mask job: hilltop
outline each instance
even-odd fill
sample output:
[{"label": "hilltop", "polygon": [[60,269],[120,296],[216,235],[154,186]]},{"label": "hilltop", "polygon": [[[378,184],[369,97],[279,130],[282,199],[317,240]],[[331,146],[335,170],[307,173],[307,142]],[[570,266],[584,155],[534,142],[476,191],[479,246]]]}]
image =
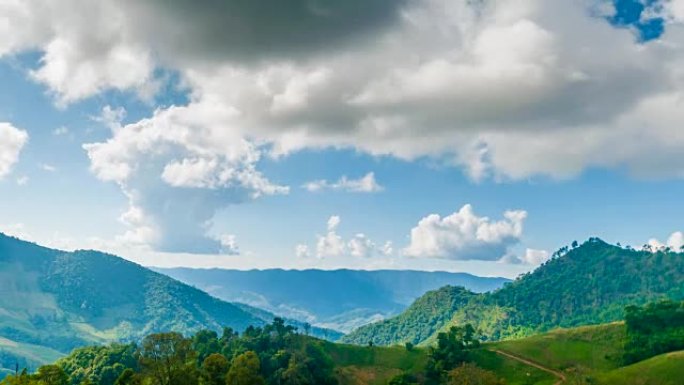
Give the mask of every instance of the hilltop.
[{"label": "hilltop", "polygon": [[[407,342],[417,343],[431,343],[436,333],[453,325],[472,323],[487,340],[497,340],[525,336],[559,327],[565,327],[612,322],[623,318],[625,305],[637,305],[662,299],[682,300],[684,296],[684,254],[665,250],[637,250],[611,245],[597,238],[593,238],[576,247],[561,249],[554,257],[532,272],[524,275],[500,289],[490,293],[477,294],[446,287],[427,294],[426,297],[443,298],[440,305],[433,306],[424,298],[419,299],[403,313],[390,319],[362,327],[344,337],[343,342],[365,344],[371,341],[376,344],[389,345]],[[427,323],[433,332],[428,337],[423,332]],[[461,304],[455,307],[450,306],[451,302]]]}]

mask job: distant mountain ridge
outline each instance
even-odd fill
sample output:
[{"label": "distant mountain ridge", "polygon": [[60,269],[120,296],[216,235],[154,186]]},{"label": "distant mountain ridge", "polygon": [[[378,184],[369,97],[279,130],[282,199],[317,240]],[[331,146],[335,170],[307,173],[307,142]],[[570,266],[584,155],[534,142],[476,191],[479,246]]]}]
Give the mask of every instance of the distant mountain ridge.
[{"label": "distant mountain ridge", "polygon": [[580,246],[573,248],[564,248],[551,259],[531,273],[527,273],[500,289],[490,293],[478,294],[461,289],[446,287],[427,294],[409,307],[405,312],[391,319],[362,327],[343,337],[344,342],[365,344],[372,340],[375,344],[388,345],[407,342],[428,343],[434,339],[436,333],[456,324],[472,323],[487,339],[496,340],[528,335],[558,327],[568,327],[609,322],[622,319],[625,306],[642,304],[661,299],[684,300],[684,254],[666,250],[637,250],[611,245],[597,238],[591,238]]},{"label": "distant mountain ridge", "polygon": [[[147,334],[160,331],[175,331],[186,333],[200,329],[220,330],[225,326],[241,331],[250,325],[259,326],[271,321],[273,315],[265,311],[225,302],[195,288],[116,256],[93,251],[68,252],[51,249],[0,234],[0,360],[0,366],[22,359],[29,366],[36,363],[48,362],[78,346],[136,339]],[[340,336],[334,332],[316,329],[311,332],[319,334],[327,333],[332,339]]]},{"label": "distant mountain ridge", "polygon": [[309,322],[319,326],[343,331],[349,331],[359,326],[399,313],[425,292],[447,285],[463,286],[475,292],[484,292],[498,289],[511,280],[503,278],[478,277],[467,273],[434,272],[401,270],[376,270],[370,271],[342,269],[338,270],[289,270],[275,269],[242,271],[224,269],[152,268],[157,271],[199,288],[226,301],[244,303],[291,318]]}]

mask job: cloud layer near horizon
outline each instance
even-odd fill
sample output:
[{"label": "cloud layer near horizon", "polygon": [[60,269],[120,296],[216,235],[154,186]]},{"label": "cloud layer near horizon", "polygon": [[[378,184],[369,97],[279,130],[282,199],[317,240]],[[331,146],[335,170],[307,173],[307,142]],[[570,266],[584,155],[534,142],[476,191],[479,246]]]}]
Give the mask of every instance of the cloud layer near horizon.
[{"label": "cloud layer near horizon", "polygon": [[[251,2],[227,1],[192,2],[185,0],[140,2],[67,0],[58,3],[42,0],[2,0],[0,12],[0,57],[37,50],[43,56],[30,76],[47,87],[62,107],[111,89],[135,92],[150,101],[164,79],[158,71],[176,72],[189,93],[188,105],[160,107],[151,117],[113,129],[109,140],[85,145],[94,172],[100,179],[117,182],[131,203],[123,219],[133,228],[127,236],[164,251],[216,251],[221,242],[207,236],[216,210],[263,195],[286,193],[288,188],[266,179],[257,168],[262,156],[278,157],[309,148],[348,148],[375,155],[387,155],[403,159],[440,158],[463,169],[472,179],[520,180],[532,177],[571,178],[590,168],[620,169],[640,178],[684,178],[684,95],[683,0],[672,0],[648,11],[666,19],[666,31],[658,40],[642,43],[632,28],[617,28],[605,18],[615,12],[608,1],[596,0],[553,1],[527,0],[306,1],[302,0]],[[171,210],[180,202],[187,203],[188,210]]]}]

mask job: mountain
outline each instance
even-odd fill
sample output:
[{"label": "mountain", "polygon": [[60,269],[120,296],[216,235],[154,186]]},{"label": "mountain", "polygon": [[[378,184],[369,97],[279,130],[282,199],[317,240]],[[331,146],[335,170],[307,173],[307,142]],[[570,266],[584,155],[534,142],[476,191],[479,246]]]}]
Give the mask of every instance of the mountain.
[{"label": "mountain", "polygon": [[487,292],[501,287],[510,280],[503,278],[485,278],[463,273],[383,270],[377,271],[339,270],[330,271],[318,270],[254,270],[246,271],[215,269],[195,269],[181,268],[165,269],[157,268],[155,270],[203,290],[226,301],[245,303],[287,317],[309,322],[315,325],[345,332],[368,323],[399,313],[425,292],[447,285],[463,286],[475,292]]},{"label": "mountain", "polygon": [[[118,257],[94,251],[64,252],[43,247],[0,234],[0,349],[0,367],[20,362],[30,367],[40,363],[49,362],[78,346],[136,339],[153,332],[162,331],[175,331],[186,333],[200,329],[220,330],[225,326],[241,331],[250,325],[262,325],[272,320],[272,314],[243,305],[232,304],[213,297],[202,291]],[[340,336],[331,332],[333,338]]]},{"label": "mountain", "polygon": [[665,250],[637,250],[611,245],[597,238],[592,238],[576,248],[563,248],[551,259],[531,273],[526,274],[496,291],[482,294],[468,293],[448,287],[427,294],[426,297],[440,298],[437,312],[433,303],[422,298],[413,303],[405,312],[393,318],[359,328],[343,338],[344,342],[365,344],[372,340],[375,344],[388,345],[405,342],[428,343],[433,340],[435,333],[425,337],[425,331],[440,331],[454,324],[472,323],[486,339],[495,340],[528,335],[558,327],[567,327],[616,321],[622,318],[625,306],[663,299],[684,300],[684,254]]}]

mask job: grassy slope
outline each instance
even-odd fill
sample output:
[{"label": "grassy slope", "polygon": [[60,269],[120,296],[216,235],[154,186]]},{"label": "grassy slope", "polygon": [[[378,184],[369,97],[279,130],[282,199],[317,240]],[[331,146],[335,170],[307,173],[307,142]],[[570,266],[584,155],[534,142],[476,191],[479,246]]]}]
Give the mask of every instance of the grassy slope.
[{"label": "grassy slope", "polygon": [[427,361],[427,356],[424,350],[415,349],[409,352],[404,347],[365,347],[353,345],[336,344],[324,342],[324,348],[330,355],[337,367],[337,375],[341,385],[360,385],[364,384],[375,385],[385,384],[393,377],[405,371],[416,373],[423,370]]},{"label": "grassy slope", "polygon": [[569,329],[559,329],[543,334],[516,340],[512,340],[488,344],[488,346],[528,358],[550,368],[565,371],[569,369],[587,372],[597,372],[609,370],[619,367],[625,339],[625,328],[623,323],[614,323],[605,325],[587,326]]},{"label": "grassy slope", "polygon": [[591,383],[603,385],[680,385],[684,376],[684,352],[678,352],[661,355],[626,367],[619,367],[625,339],[625,326],[621,323],[608,324],[567,329],[560,329],[547,333],[522,339],[486,344],[488,348],[506,351],[531,360],[553,369],[560,370],[567,374],[570,383],[577,378],[590,379]]},{"label": "grassy slope", "polygon": [[[337,374],[341,385],[384,385],[393,377],[404,372],[419,373],[423,371],[427,362],[427,349],[414,349],[410,351],[398,346],[390,347],[364,347],[352,345],[324,343],[324,348],[331,356],[337,367]],[[527,384],[548,385],[553,384],[554,378],[545,372],[532,368],[489,351],[483,349],[474,352],[473,359],[481,367],[495,372],[504,379],[508,385],[523,385]]]},{"label": "grassy slope", "polygon": [[620,384],[629,385],[681,385],[684,381],[684,351],[660,355],[652,358],[629,366],[613,370],[597,376],[597,383],[604,385]]},{"label": "grassy slope", "polygon": [[508,358],[486,349],[480,349],[473,353],[474,362],[481,368],[494,372],[500,377],[504,379],[507,385],[550,385],[556,383],[556,378],[550,374],[533,367],[528,366],[517,361]]}]

